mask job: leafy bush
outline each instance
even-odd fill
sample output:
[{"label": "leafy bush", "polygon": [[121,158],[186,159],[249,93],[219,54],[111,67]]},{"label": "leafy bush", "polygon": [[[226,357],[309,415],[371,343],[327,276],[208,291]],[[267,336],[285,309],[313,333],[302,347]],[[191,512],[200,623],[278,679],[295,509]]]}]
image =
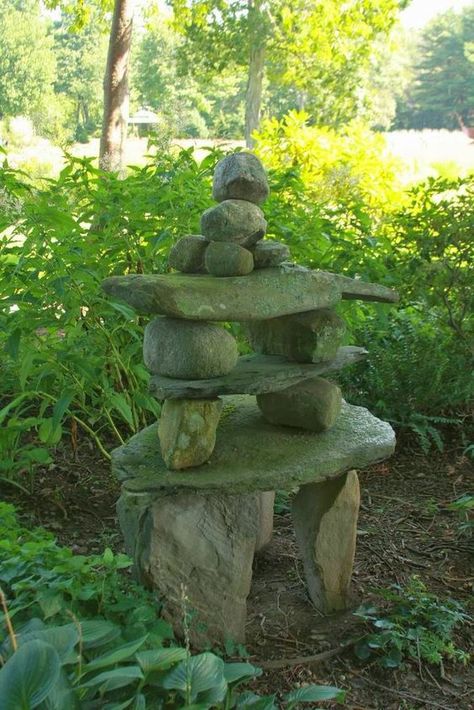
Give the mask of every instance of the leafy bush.
[{"label": "leafy bush", "polygon": [[377,590],[381,597],[391,603],[385,612],[372,605],[363,605],[355,614],[369,623],[375,630],[357,643],[355,650],[359,659],[366,660],[374,656],[384,668],[398,668],[405,660],[414,659],[440,665],[446,659],[468,663],[469,654],[457,647],[453,639],[453,631],[468,620],[461,604],[451,599],[441,600],[435,595],[429,592],[419,578],[413,576],[405,588],[396,585],[391,589]]},{"label": "leafy bush", "polygon": [[[132,707],[138,709],[191,707],[207,708],[262,707],[276,710],[275,695],[262,698],[249,691],[241,694],[236,690],[242,683],[260,676],[261,670],[248,663],[227,663],[215,654],[207,652],[192,656],[188,646],[166,645],[174,642],[172,630],[158,615],[160,606],[154,597],[119,572],[130,565],[130,559],[106,550],[102,556],[74,556],[69,549],[58,546],[50,534],[40,529],[29,531],[18,524],[13,507],[0,503],[0,600],[3,611],[0,615],[0,692],[3,710],[21,710],[26,707],[52,710]],[[284,698],[285,706],[292,709],[297,703],[331,699],[343,700],[344,692],[336,688],[309,686],[291,692]]]}]

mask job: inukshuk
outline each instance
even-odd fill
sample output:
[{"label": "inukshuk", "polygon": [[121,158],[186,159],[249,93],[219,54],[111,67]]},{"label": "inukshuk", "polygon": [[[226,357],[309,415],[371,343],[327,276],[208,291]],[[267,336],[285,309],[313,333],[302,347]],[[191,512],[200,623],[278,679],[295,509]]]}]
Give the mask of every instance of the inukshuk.
[{"label": "inukshuk", "polygon": [[[169,262],[175,273],[110,277],[104,283],[105,292],[132,305],[138,312],[155,316],[144,330],[144,361],[151,373],[151,390],[163,403],[159,425],[146,428],[112,454],[113,471],[123,483],[118,508],[120,524],[140,581],[160,591],[167,613],[179,632],[183,617],[183,604],[196,612],[191,632],[196,645],[228,639],[243,642],[254,553],[268,543],[272,534],[274,490],[297,490],[292,503],[294,526],[305,569],[309,595],[317,608],[326,613],[347,606],[355,546],[359,496],[357,469],[390,456],[396,444],[392,428],[363,409],[344,402],[338,385],[325,378],[367,355],[361,347],[340,347],[346,328],[334,309],[342,298],[396,302],[396,293],[384,287],[321,271],[313,271],[289,263],[289,250],[284,244],[264,239],[267,224],[260,206],[269,194],[266,173],[256,157],[248,153],[239,153],[220,160],[214,174],[213,195],[218,204],[202,214],[200,235],[183,236],[170,251]],[[239,357],[236,342],[223,322],[242,322],[255,354]]]}]

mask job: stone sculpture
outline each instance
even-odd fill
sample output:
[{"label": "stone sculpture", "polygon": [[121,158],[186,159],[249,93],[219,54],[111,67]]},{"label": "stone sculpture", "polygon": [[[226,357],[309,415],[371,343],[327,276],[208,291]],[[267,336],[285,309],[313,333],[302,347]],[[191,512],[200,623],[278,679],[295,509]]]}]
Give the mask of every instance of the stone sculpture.
[{"label": "stone sculpture", "polygon": [[[217,163],[212,194],[219,204],[205,211],[200,222],[203,234],[182,237],[170,251],[169,263],[178,273],[121,276],[105,279],[103,286],[108,295],[125,300],[139,312],[155,316],[145,329],[144,360],[152,375],[150,389],[164,403],[158,428],[153,424],[111,454],[114,472],[123,483],[118,512],[127,550],[134,558],[138,578],[164,595],[167,613],[178,631],[182,622],[182,586],[199,622],[191,630],[197,646],[231,639],[244,641],[246,599],[250,589],[253,555],[271,539],[275,489],[298,490],[293,502],[293,519],[312,601],[323,613],[346,607],[354,555],[359,493],[356,469],[387,457],[393,452],[395,441],[392,428],[363,409],[345,403],[338,385],[323,377],[366,356],[364,348],[342,346],[346,326],[333,309],[342,298],[397,302],[397,295],[388,288],[321,271],[314,271],[290,264],[288,246],[264,238],[267,225],[261,206],[268,195],[267,177],[261,164],[252,153],[236,153]],[[237,358],[237,343],[222,322],[241,321],[256,354]]]}]

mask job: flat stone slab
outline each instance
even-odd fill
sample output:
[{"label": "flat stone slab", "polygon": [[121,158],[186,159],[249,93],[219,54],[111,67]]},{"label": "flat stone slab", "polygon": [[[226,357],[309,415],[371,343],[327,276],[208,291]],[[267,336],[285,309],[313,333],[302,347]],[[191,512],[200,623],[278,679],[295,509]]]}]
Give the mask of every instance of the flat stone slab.
[{"label": "flat stone slab", "polygon": [[332,479],[350,468],[361,468],[391,456],[395,447],[395,435],[390,425],[376,418],[366,409],[344,403],[336,425],[329,431],[321,434],[268,424],[263,418],[252,396],[240,395],[228,399],[218,428],[216,445],[209,462],[200,467],[187,469],[181,472],[172,472],[167,469],[161,457],[156,424],[145,429],[133,437],[129,442],[112,452],[112,470],[123,483],[124,489],[133,492],[168,492],[172,494],[179,491],[192,490],[204,493],[238,493],[281,489],[291,490],[300,485]]},{"label": "flat stone slab", "polygon": [[386,287],[357,280],[322,271],[315,271],[287,263],[274,268],[257,270],[245,276],[218,278],[208,275],[174,273],[145,275],[141,274],[109,277],[101,284],[108,295],[123,300],[141,313],[160,314],[180,318],[216,321],[235,321],[258,320],[334,306],[343,298],[381,301],[392,303],[398,301],[398,294]]},{"label": "flat stone slab", "polygon": [[240,357],[234,370],[227,375],[210,379],[194,380],[186,380],[156,375],[150,378],[150,392],[160,400],[173,399],[202,399],[213,398],[220,395],[243,394],[262,394],[279,391],[305,380],[309,380],[324,374],[340,370],[365,358],[368,353],[365,349],[353,346],[346,346],[339,348],[335,359],[330,362],[316,364],[291,362],[282,356],[250,355]]}]

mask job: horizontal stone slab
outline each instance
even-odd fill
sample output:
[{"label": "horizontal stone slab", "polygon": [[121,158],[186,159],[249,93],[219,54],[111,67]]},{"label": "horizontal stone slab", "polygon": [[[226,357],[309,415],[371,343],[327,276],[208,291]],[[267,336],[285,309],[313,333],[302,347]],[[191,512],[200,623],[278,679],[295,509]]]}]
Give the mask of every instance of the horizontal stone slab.
[{"label": "horizontal stone slab", "polygon": [[103,281],[102,287],[108,295],[125,301],[140,313],[160,314],[180,318],[215,321],[235,321],[258,320],[334,306],[343,298],[380,301],[392,303],[398,300],[397,293],[385,287],[321,271],[315,271],[287,263],[274,268],[257,270],[245,276],[218,278],[208,275],[174,273],[145,275],[141,274],[109,277]]},{"label": "horizontal stone slab", "polygon": [[208,463],[199,467],[177,472],[167,470],[161,456],[156,423],[131,438],[129,442],[112,452],[112,468],[115,475],[124,482],[124,489],[136,493],[169,491],[170,495],[187,489],[206,493],[219,492],[238,493],[281,489],[291,490],[300,485],[331,479],[352,468],[359,469],[388,457],[394,452],[395,436],[390,425],[376,418],[366,409],[343,403],[342,411],[334,427],[329,431],[321,434],[269,424],[263,418],[252,396],[238,395],[227,400],[218,429],[215,449]]},{"label": "horizontal stone slab", "polygon": [[240,357],[235,368],[228,375],[202,380],[186,380],[155,375],[150,379],[150,392],[160,400],[173,399],[200,399],[213,398],[220,395],[245,394],[261,394],[279,391],[305,380],[312,379],[321,375],[340,370],[365,358],[368,354],[365,349],[353,346],[340,347],[334,361],[319,364],[290,362],[281,356],[249,355]]}]

